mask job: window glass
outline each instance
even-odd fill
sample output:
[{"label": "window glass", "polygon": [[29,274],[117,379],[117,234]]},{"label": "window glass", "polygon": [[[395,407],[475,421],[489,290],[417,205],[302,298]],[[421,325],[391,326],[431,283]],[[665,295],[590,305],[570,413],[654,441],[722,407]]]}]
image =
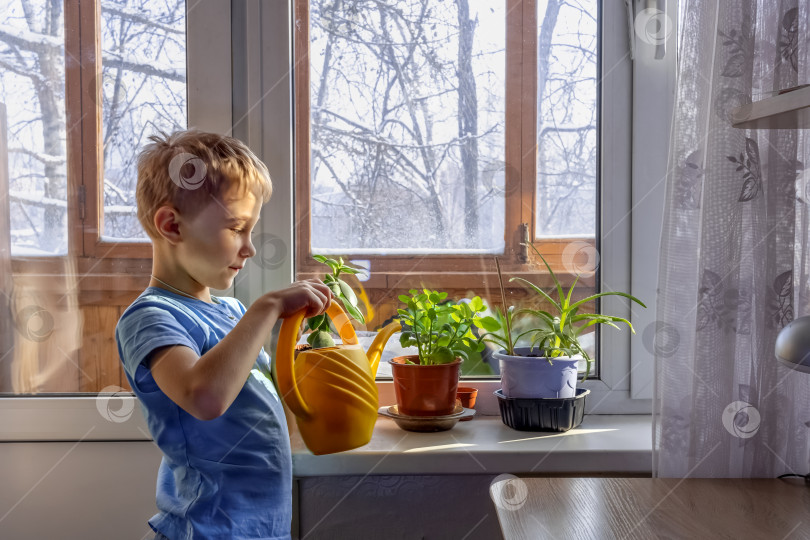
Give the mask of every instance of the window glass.
[{"label": "window glass", "polygon": [[538,5],[538,49],[537,186],[536,237],[595,237],[597,200],[598,68],[598,0],[539,0]]},{"label": "window glass", "polygon": [[9,215],[11,253],[15,256],[45,256],[67,254],[67,193],[66,156],[64,19],[62,8],[63,0],[0,0],[0,103],[5,103],[7,148],[0,148],[0,165],[7,161],[9,174],[8,197],[0,197],[0,216]]},{"label": "window glass", "polygon": [[136,149],[145,145],[148,136],[159,131],[171,132],[187,126],[185,0],[160,1],[138,0],[134,2],[103,2],[101,9],[102,93],[104,186],[104,239],[108,241],[140,239],[146,241],[147,237],[136,217],[135,188],[137,177]]},{"label": "window glass", "polygon": [[310,4],[310,63],[311,249],[313,253],[363,253],[374,254],[468,252],[503,252],[504,226],[505,3],[488,0],[427,1],[421,0],[313,0]]}]

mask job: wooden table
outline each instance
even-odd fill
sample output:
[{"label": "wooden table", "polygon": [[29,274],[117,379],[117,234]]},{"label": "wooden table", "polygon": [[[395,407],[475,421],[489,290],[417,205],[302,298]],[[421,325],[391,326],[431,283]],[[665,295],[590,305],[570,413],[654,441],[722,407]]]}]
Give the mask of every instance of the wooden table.
[{"label": "wooden table", "polygon": [[810,486],[802,479],[662,479],[644,478],[518,478],[505,474],[502,480],[493,481],[490,492],[505,539],[615,539],[687,538],[692,539],[810,539]]}]

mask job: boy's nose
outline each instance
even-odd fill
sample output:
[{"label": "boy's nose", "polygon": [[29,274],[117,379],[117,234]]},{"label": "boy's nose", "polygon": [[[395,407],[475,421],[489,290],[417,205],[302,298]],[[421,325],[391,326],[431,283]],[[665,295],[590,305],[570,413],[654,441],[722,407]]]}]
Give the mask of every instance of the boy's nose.
[{"label": "boy's nose", "polygon": [[252,241],[252,238],[248,238],[247,242],[243,248],[243,254],[246,258],[250,258],[254,256],[257,251]]}]

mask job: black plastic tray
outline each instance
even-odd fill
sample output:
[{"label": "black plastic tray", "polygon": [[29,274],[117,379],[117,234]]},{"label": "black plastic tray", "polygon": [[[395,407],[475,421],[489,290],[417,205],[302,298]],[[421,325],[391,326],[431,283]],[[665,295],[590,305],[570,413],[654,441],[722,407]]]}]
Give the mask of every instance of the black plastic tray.
[{"label": "black plastic tray", "polygon": [[591,390],[578,388],[575,397],[569,398],[511,398],[505,397],[500,389],[494,392],[498,400],[501,416],[503,423],[514,429],[524,431],[544,431],[563,432],[579,426],[584,418],[585,404],[585,398]]}]

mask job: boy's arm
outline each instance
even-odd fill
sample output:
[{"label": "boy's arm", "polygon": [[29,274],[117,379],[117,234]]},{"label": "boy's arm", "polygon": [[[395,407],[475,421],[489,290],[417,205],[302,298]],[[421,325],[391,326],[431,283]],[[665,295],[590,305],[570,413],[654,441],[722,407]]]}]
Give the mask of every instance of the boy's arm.
[{"label": "boy's arm", "polygon": [[191,415],[201,420],[210,420],[218,417],[225,412],[240,392],[248,377],[263,344],[278,319],[306,309],[306,316],[311,317],[322,313],[330,303],[331,293],[328,287],[316,279],[294,283],[288,288],[265,294],[253,303],[233,329],[216,345],[200,357],[190,348],[181,345],[158,348],[150,354],[146,364],[160,389],[173,401]]}]

